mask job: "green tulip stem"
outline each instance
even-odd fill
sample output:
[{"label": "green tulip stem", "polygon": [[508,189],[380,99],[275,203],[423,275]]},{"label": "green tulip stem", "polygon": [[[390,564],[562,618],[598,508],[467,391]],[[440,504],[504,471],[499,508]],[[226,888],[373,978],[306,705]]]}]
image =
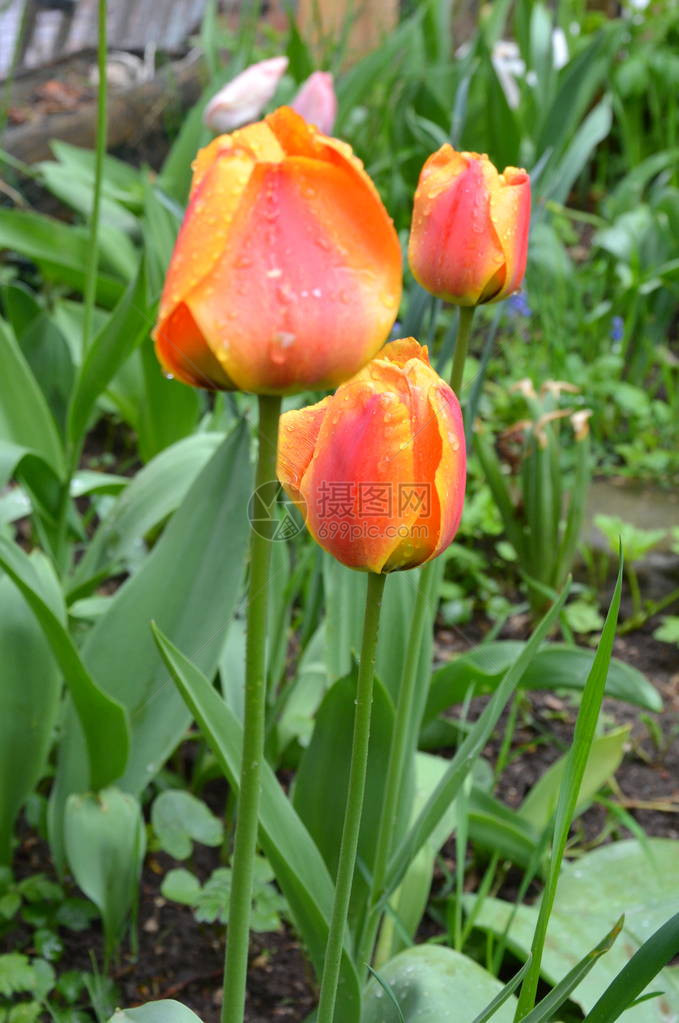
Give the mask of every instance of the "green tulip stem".
[{"label": "green tulip stem", "polygon": [[324,961],[316,1023],[333,1023],[340,972],[342,952],[356,859],[367,771],[375,659],[382,597],[386,575],[371,573],[368,580],[361,655],[358,673],[356,702],[350,772],[333,907]]},{"label": "green tulip stem", "polygon": [[[396,821],[398,802],[401,795],[407,759],[410,754],[408,738],[412,731],[412,715],[420,655],[425,629],[431,626],[435,595],[439,579],[436,561],[431,561],[424,566],[421,571],[415,608],[410,630],[398,694],[385,783],[385,789],[378,831],[367,916],[359,942],[358,961],[361,970],[370,962],[382,912],[383,889]],[[474,311],[473,307],[460,307],[458,330],[450,384],[456,395],[460,394]]]},{"label": "green tulip stem", "polygon": [[459,311],[459,322],[450,383],[451,387],[459,399],[462,388],[465,362],[467,356],[473,318],[476,308],[475,306],[460,306]]},{"label": "green tulip stem", "polygon": [[259,396],[258,456],[255,487],[255,513],[252,517],[250,540],[250,565],[247,622],[246,665],[243,741],[237,818],[232,866],[232,877],[225,964],[224,993],[221,1017],[222,1023],[243,1023],[248,960],[250,919],[260,797],[261,769],[264,753],[266,697],[266,648],[270,560],[274,525],[273,506],[277,490],[276,477],[276,459],[281,398],[277,396]]}]

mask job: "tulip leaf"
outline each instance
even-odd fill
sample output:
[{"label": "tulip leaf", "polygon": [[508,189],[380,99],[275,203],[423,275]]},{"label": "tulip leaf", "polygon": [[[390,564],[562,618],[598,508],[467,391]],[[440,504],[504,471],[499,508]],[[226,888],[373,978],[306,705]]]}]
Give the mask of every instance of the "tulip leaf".
[{"label": "tulip leaf", "polygon": [[107,1023],[201,1023],[200,1018],[185,1006],[175,1000],[161,1000],[156,1002],[151,1002],[133,1009],[117,1010]]},{"label": "tulip leaf", "polygon": [[54,420],[41,391],[8,325],[0,319],[0,377],[9,384],[3,390],[3,399],[0,405],[0,439],[37,454],[60,476],[63,472],[63,451]]},{"label": "tulip leaf", "polygon": [[106,960],[108,960],[123,937],[126,922],[138,896],[139,882],[146,844],[145,828],[140,806],[134,797],[115,788],[108,788],[95,795],[71,795],[66,802],[64,832],[66,853],[70,868],[79,886],[101,911],[104,927]]},{"label": "tulip leaf", "polygon": [[71,442],[76,442],[84,432],[96,400],[125,360],[141,340],[151,323],[153,310],[146,302],[146,287],[145,264],[142,258],[136,276],[131,282],[111,315],[96,335],[88,350],[78,376],[68,414],[68,432]]},{"label": "tulip leaf", "polygon": [[[322,968],[333,896],[333,884],[320,852],[281,787],[269,765],[265,763],[262,768],[262,788],[260,812],[260,843],[288,902],[295,925],[303,939],[319,977]],[[232,787],[238,791],[242,745],[242,725],[202,673],[154,626],[153,633],[166,665]],[[345,951],[342,961],[339,993],[335,1013],[335,1023],[355,1023],[360,1014],[360,994],[357,974],[349,955]]]},{"label": "tulip leaf", "polygon": [[6,576],[0,579],[0,864],[8,864],[10,860],[12,830],[16,815],[40,778],[45,768],[59,708],[61,689],[60,675],[54,657],[37,621],[20,592]]},{"label": "tulip leaf", "polygon": [[125,765],[129,743],[126,715],[120,703],[99,688],[85,666],[77,649],[64,624],[65,614],[60,593],[54,594],[54,588],[46,584],[45,573],[37,570],[36,566],[22,549],[0,535],[0,565],[18,588],[38,621],[69,688],[75,712],[74,725],[82,745],[82,789],[102,787],[119,776]]},{"label": "tulip leaf", "polygon": [[[484,644],[462,655],[433,673],[425,714],[425,722],[431,721],[438,713],[452,704],[461,702],[473,684],[475,695],[494,691],[506,670],[524,649],[524,644],[517,641],[499,641]],[[595,656],[594,651],[562,644],[549,644],[534,655],[519,681],[519,688],[530,690],[583,689]],[[609,666],[605,692],[607,696],[623,700],[656,712],[662,710],[662,700],[657,690],[638,670],[612,657]]]},{"label": "tulip leaf", "polygon": [[[355,667],[350,674],[332,685],[317,712],[314,732],[297,770],[294,787],[293,806],[323,856],[331,877],[336,876],[344,818],[343,809],[346,803],[355,712],[357,676]],[[357,855],[367,864],[373,863],[385,783],[384,765],[388,762],[394,714],[392,702],[379,680],[375,679],[374,685],[368,763],[362,822]],[[357,874],[353,885],[350,919],[359,912],[368,893],[365,878]],[[404,796],[400,803],[401,814],[407,814],[409,800]],[[328,815],[328,805],[336,807],[338,812]]]},{"label": "tulip leaf", "polygon": [[[474,1019],[503,989],[503,984],[473,960],[451,949],[431,944],[422,944],[402,952],[379,969],[380,982],[389,988],[397,1002],[406,1023],[451,1023],[460,1019],[462,1006],[464,1019]],[[380,983],[373,977],[367,984],[361,1023],[391,1023],[396,1017]],[[512,1023],[517,1000],[511,993],[498,1007],[493,1017],[494,1023]]]},{"label": "tulip leaf", "polygon": [[[193,652],[198,665],[213,676],[222,644],[223,632],[240,594],[248,532],[246,509],[251,477],[248,432],[242,422],[222,443],[192,485],[156,545],[139,570],[117,591],[106,611],[89,632],[82,648],[83,661],[101,688],[126,707],[130,717],[131,745],[126,767],[116,774],[118,787],[138,795],[163,764],[180,739],[191,717],[171,683],[148,629],[152,619]],[[67,716],[51,810],[52,831],[51,840],[58,855],[60,819],[68,794],[87,790],[83,740],[72,713]]]},{"label": "tulip leaf", "polygon": [[81,586],[107,566],[115,566],[133,550],[136,543],[177,508],[197,476],[223,440],[222,435],[215,432],[191,435],[164,450],[148,463],[127,485],[96,531],[71,580],[71,589]]},{"label": "tulip leaf", "polygon": [[[87,261],[89,250],[89,236],[86,228],[67,225],[57,219],[34,212],[2,209],[0,213],[0,248],[12,249],[36,263],[47,278],[64,283],[80,293],[84,292]],[[104,259],[103,266],[96,279],[96,299],[98,304],[110,309],[118,300],[124,289],[124,281],[110,273]]]}]

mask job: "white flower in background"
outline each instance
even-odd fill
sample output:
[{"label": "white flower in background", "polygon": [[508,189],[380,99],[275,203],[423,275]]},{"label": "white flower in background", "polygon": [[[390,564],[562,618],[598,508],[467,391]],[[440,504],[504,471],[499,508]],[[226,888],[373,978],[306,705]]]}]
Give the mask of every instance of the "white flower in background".
[{"label": "white flower in background", "polygon": [[206,106],[203,116],[204,124],[217,133],[227,133],[243,125],[258,119],[265,105],[271,100],[288,65],[288,57],[278,56],[253,64],[234,78],[215,95]]},{"label": "white flower in background", "polygon": [[567,64],[569,59],[569,52],[567,40],[564,31],[560,27],[556,27],[552,33],[552,44],[553,66],[557,71]]},{"label": "white flower in background", "polygon": [[516,79],[524,78],[526,71],[525,63],[520,55],[518,44],[514,41],[500,40],[494,45],[491,55],[491,61],[500,83],[510,108],[515,109],[519,106],[520,94]]},{"label": "white flower in background", "polygon": [[[491,55],[492,63],[510,108],[517,109],[520,99],[520,93],[517,81],[523,78],[531,88],[537,84],[537,74],[532,70],[527,71],[517,43],[509,40],[500,40],[493,48]],[[569,53],[566,35],[559,26],[552,30],[552,61],[554,69],[558,71],[568,63]],[[463,55],[459,50],[457,55]]]}]

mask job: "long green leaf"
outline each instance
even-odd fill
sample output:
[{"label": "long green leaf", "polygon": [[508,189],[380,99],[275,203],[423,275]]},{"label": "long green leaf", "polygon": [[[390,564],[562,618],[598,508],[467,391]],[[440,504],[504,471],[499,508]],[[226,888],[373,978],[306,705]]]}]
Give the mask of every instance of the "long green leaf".
[{"label": "long green leaf", "polygon": [[47,464],[53,467],[55,473],[60,476],[64,473],[63,451],[53,416],[50,412],[40,388],[7,324],[0,319],[0,377],[4,382],[2,402],[0,402],[0,439],[34,452],[42,457]]},{"label": "long green leaf", "polygon": [[147,306],[145,264],[143,257],[136,275],[113,312],[92,342],[80,371],[69,409],[68,424],[68,435],[71,443],[75,442],[83,435],[96,400],[115,374],[118,369],[140,341],[151,324],[153,309]]},{"label": "long green leaf", "polygon": [[129,746],[129,732],[125,710],[120,703],[99,688],[87,670],[75,645],[63,623],[63,609],[55,608],[53,599],[46,593],[44,584],[28,556],[16,545],[0,535],[0,565],[18,588],[40,624],[70,691],[87,752],[83,773],[83,788],[99,789],[117,778],[124,769]]},{"label": "long green leaf", "polygon": [[9,865],[13,825],[18,812],[45,770],[57,716],[61,691],[60,675],[52,653],[39,625],[20,592],[9,579],[2,577],[0,581],[0,864]]},{"label": "long green leaf", "polygon": [[[260,841],[290,906],[293,917],[319,975],[326,942],[333,895],[330,876],[316,845],[297,815],[269,766],[264,763],[262,775],[262,792],[260,814]],[[158,647],[179,691],[198,723],[232,787],[237,791],[242,747],[242,725],[201,672],[154,626],[153,633]],[[357,973],[346,952],[343,959],[340,989],[334,1023],[356,1023],[360,1012],[360,996]]]}]

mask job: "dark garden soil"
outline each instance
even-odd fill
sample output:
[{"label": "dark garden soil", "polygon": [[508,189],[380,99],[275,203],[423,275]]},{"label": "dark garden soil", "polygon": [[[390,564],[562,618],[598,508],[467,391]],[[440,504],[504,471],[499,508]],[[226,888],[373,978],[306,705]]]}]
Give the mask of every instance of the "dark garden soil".
[{"label": "dark garden soil", "polygon": [[[142,881],[139,921],[139,953],[135,960],[127,951],[113,971],[119,1004],[130,1007],[149,1000],[174,998],[191,1007],[205,1023],[218,1023],[223,951],[223,925],[198,923],[189,909],[165,900],[159,890],[166,871],[180,865],[161,852],[147,854]],[[664,713],[652,715],[613,700],[603,702],[607,725],[630,723],[629,747],[607,795],[650,835],[679,839],[679,665],[675,647],[654,640],[651,626],[616,640],[615,655],[643,672],[656,685],[664,700]],[[251,944],[247,1010],[247,1023],[302,1022],[316,1003],[312,974],[295,934],[287,926],[282,932],[256,935]],[[577,709],[574,701],[562,693],[537,692],[522,699],[509,762],[495,791],[509,806],[517,806],[546,768],[569,748]],[[573,839],[580,851],[614,839],[630,837],[631,832],[602,806],[595,803],[574,825]],[[56,969],[92,969],[92,952],[101,963],[101,937],[98,924],[83,932],[61,931],[65,951]],[[37,871],[53,875],[45,842],[26,829],[16,853],[14,867],[18,878]],[[464,637],[451,630],[439,630],[437,648],[443,658],[467,647],[475,629],[470,628]],[[200,846],[192,867],[203,880],[218,864],[218,851]],[[2,942],[0,952],[15,949],[30,952],[31,931],[15,931]],[[485,753],[491,762],[497,756],[503,733],[502,722]],[[215,782],[207,800],[223,806],[224,790]],[[424,919],[421,937],[433,936],[439,929],[432,919]],[[454,843],[444,846],[443,857],[448,868],[454,866]],[[514,622],[513,638],[521,637],[528,623]],[[472,701],[470,718],[479,714],[483,700]],[[514,879],[509,875],[502,895],[511,896]],[[468,878],[472,886],[476,868],[470,864]],[[436,877],[433,894],[442,882]]]}]

